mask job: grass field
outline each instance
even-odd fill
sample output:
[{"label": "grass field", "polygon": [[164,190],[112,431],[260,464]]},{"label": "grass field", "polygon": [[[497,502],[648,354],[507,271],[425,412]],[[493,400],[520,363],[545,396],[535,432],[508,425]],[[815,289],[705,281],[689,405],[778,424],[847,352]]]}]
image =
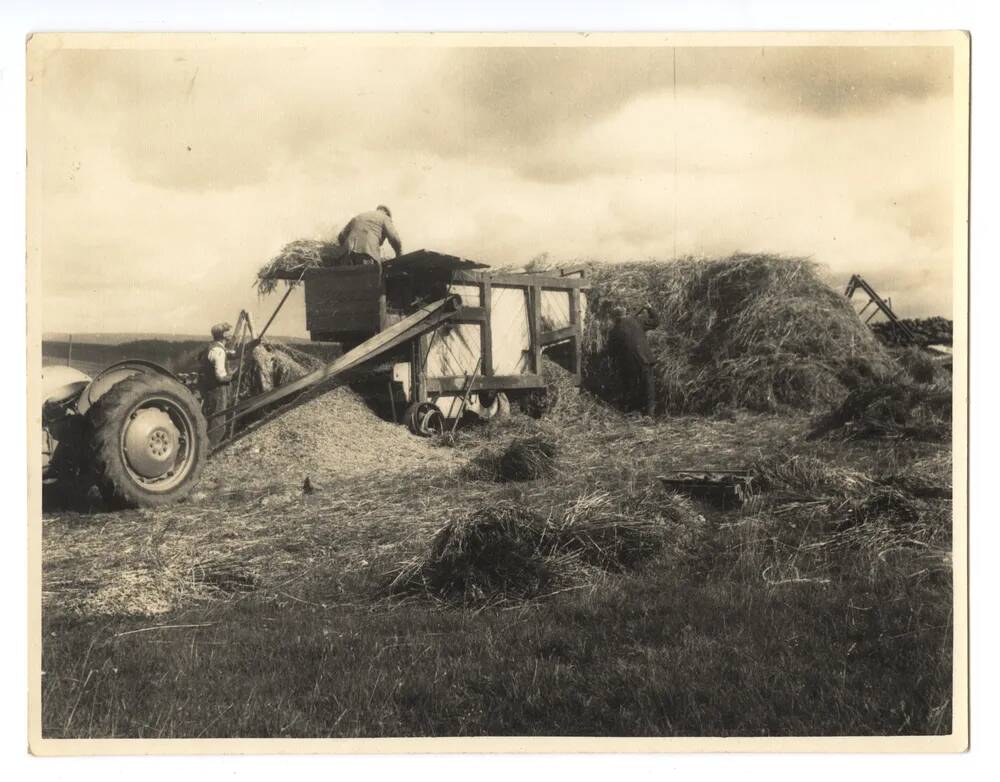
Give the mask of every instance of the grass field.
[{"label": "grass field", "polygon": [[[909,735],[950,733],[952,620],[950,442],[807,440],[808,417],[736,414],[723,418],[686,417],[647,421],[583,404],[540,424],[520,418],[462,435],[443,460],[415,455],[407,471],[346,480],[335,473],[310,475],[319,490],[306,495],[294,460],[282,471],[229,483],[223,473],[206,476],[205,491],[175,509],[110,513],[47,509],[43,524],[43,727],[46,737],[137,737],[593,735],[618,736]],[[699,504],[704,523],[666,528],[662,548],[629,568],[595,571],[578,583],[555,586],[536,600],[449,601],[429,596],[391,597],[385,586],[402,564],[424,555],[440,525],[468,511],[512,501],[551,517],[582,497],[641,493],[668,469],[740,467],[756,463],[779,465],[768,491],[746,507],[724,510]],[[528,432],[553,437],[560,445],[555,474],[542,480],[502,483],[464,478],[469,461]]]}]

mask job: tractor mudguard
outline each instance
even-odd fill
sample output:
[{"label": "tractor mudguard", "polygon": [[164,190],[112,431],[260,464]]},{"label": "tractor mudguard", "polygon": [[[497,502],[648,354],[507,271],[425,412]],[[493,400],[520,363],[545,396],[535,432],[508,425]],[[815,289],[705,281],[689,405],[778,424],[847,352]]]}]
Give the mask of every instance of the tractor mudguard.
[{"label": "tractor mudguard", "polygon": [[128,378],[141,373],[155,373],[180,382],[174,374],[164,367],[153,362],[140,359],[129,359],[111,365],[98,374],[80,396],[78,407],[79,412],[83,414],[116,384]]}]

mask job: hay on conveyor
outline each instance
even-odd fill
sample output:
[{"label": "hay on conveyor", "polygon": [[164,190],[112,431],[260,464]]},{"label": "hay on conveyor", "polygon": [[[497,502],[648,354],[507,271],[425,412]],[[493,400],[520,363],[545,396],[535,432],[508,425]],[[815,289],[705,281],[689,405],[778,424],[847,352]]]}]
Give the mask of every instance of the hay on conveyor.
[{"label": "hay on conveyor", "polygon": [[239,373],[238,399],[242,400],[284,385],[300,378],[323,365],[322,361],[316,357],[285,344],[277,342],[264,341],[250,350],[241,350],[237,347],[237,356],[242,355],[242,369]]},{"label": "hay on conveyor", "polygon": [[276,290],[279,279],[284,279],[287,286],[294,285],[299,275],[306,269],[334,265],[344,254],[343,247],[334,243],[305,239],[293,241],[285,245],[282,250],[259,270],[253,282],[260,296],[265,296]]},{"label": "hay on conveyor", "polygon": [[589,265],[588,315],[585,325],[585,384],[605,397],[617,394],[616,374],[604,351],[613,308],[619,305],[634,313],[647,303],[658,313],[661,325],[647,335],[657,361],[659,404],[667,413],[710,413],[723,409],[740,408],[763,412],[790,409],[816,410],[842,399],[849,390],[863,382],[888,377],[895,371],[891,358],[856,314],[845,297],[822,280],[818,265],[806,259],[765,255],[735,255],[726,259],[708,260],[688,258],[673,262],[593,263]]}]

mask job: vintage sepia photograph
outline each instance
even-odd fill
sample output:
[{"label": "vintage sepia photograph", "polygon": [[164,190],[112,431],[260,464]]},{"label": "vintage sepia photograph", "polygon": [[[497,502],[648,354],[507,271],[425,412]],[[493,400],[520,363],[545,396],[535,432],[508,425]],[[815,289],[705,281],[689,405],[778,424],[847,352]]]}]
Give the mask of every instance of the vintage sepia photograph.
[{"label": "vintage sepia photograph", "polygon": [[28,315],[32,616],[31,750],[40,754],[219,751],[211,739],[245,739],[257,751],[331,751],[412,751],[396,739],[427,739],[429,751],[620,749],[743,749],[962,750],[968,742],[966,633],[969,37],[961,32],[917,33],[439,34],[37,34],[27,42]]}]

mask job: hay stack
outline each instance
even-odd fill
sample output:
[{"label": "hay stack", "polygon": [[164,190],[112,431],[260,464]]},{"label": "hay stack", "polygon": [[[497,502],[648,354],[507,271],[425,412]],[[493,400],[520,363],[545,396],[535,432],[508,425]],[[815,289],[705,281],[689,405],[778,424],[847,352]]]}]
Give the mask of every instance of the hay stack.
[{"label": "hay stack", "polygon": [[767,412],[785,408],[816,409],[842,399],[861,379],[882,379],[893,372],[892,360],[855,313],[848,301],[821,279],[817,265],[807,259],[760,255],[735,255],[726,259],[706,260],[689,258],[667,263],[589,264],[588,318],[585,327],[585,384],[605,396],[616,395],[616,378],[604,352],[613,307],[621,305],[633,313],[649,302],[660,317],[661,327],[648,334],[656,358],[661,407],[669,413],[709,413],[729,407]]}]

